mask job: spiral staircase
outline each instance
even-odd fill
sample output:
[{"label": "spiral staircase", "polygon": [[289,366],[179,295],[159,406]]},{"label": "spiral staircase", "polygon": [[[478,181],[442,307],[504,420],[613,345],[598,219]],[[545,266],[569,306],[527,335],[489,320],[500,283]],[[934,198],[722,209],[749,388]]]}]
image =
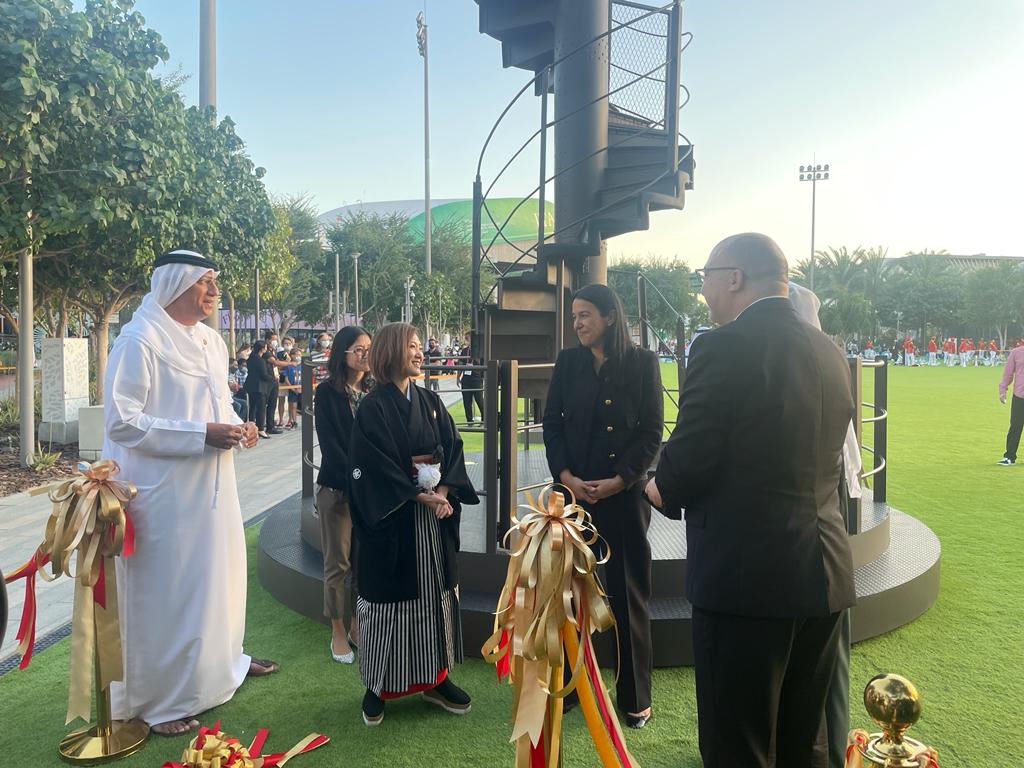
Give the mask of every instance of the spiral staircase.
[{"label": "spiral staircase", "polygon": [[[534,73],[497,120],[482,149],[474,189],[474,331],[486,357],[539,363],[552,361],[562,347],[567,329],[567,297],[584,282],[605,282],[606,265],[602,241],[625,233],[649,229],[651,212],[683,209],[686,190],[693,188],[694,164],[692,147],[679,130],[679,113],[685,102],[679,76],[681,54],[691,37],[681,32],[682,0],[654,6],[616,0],[576,3],[565,0],[478,0],[480,31],[501,42],[501,64]],[[528,149],[539,152],[538,185],[519,202],[538,201],[538,241],[527,249],[513,243],[503,235],[511,215],[500,221],[488,208],[488,196],[509,169]],[[519,146],[485,188],[480,174],[494,135],[512,109],[527,92],[539,96],[539,128]],[[481,292],[481,275],[489,273],[496,279],[490,288]],[[553,169],[549,168],[550,139],[554,146]],[[542,396],[543,382],[538,380],[534,396]],[[549,98],[554,97],[554,115],[549,119]],[[551,217],[550,189],[557,204]]]}]

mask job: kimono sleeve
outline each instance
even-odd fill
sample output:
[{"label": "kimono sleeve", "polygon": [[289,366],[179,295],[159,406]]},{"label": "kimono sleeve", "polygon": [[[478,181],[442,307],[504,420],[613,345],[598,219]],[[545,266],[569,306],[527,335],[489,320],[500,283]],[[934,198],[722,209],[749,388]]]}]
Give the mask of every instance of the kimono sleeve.
[{"label": "kimono sleeve", "polygon": [[348,481],[348,494],[355,515],[362,524],[371,529],[387,524],[390,515],[415,498],[418,492],[411,475],[408,451],[400,448],[379,400],[375,402],[366,402],[359,408],[353,425],[348,454],[351,469]]},{"label": "kimono sleeve", "polygon": [[110,440],[126,448],[157,456],[181,456],[200,455],[205,451],[206,422],[163,418],[154,416],[144,410],[149,402],[153,375],[153,361],[141,344],[129,342],[120,348],[119,354],[112,354],[107,369],[109,380],[106,390],[104,415],[106,431]]},{"label": "kimono sleeve", "polygon": [[439,430],[444,451],[444,465],[440,484],[447,485],[462,504],[479,504],[479,499],[466,468],[464,450],[464,442],[449,412],[438,397],[437,407]]}]

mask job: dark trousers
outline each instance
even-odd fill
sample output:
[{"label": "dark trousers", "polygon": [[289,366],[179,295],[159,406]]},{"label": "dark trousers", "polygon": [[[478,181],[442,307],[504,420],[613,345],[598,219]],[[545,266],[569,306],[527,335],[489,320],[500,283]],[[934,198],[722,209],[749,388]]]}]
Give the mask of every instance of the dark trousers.
[{"label": "dark trousers", "polygon": [[276,422],[276,410],[279,393],[279,384],[275,382],[267,397],[267,401],[265,407],[266,414],[265,421],[267,428],[274,427]]},{"label": "dark trousers", "polygon": [[837,639],[837,652],[835,665],[825,704],[825,717],[829,759],[829,768],[844,768],[846,760],[846,748],[850,728],[849,713],[849,674],[851,639],[850,609],[841,612],[840,629]]},{"label": "dark trousers", "polygon": [[[467,423],[471,423],[473,419],[473,403],[475,401],[480,411],[482,420],[484,411],[483,394],[479,389],[482,382],[475,377],[464,375],[461,381],[462,393],[462,397]],[[476,391],[465,391],[467,390],[478,390]]]},{"label": "dark trousers", "polygon": [[652,644],[649,606],[652,592],[651,551],[647,535],[651,517],[651,507],[642,497],[642,485],[638,484],[621,493],[592,505],[585,505],[592,514],[595,526],[611,550],[611,557],[604,567],[603,581],[616,622],[620,655],[620,666],[616,689],[617,706],[624,712],[639,713],[651,705]]},{"label": "dark trousers", "polygon": [[266,404],[266,395],[260,392],[249,391],[248,394],[249,412],[256,425],[258,430],[265,430],[266,426],[267,405]]},{"label": "dark trousers", "polygon": [[1006,450],[1004,456],[1012,461],[1016,461],[1018,449],[1024,427],[1024,399],[1015,395],[1012,396],[1011,405],[1010,426],[1007,434],[1006,443]]},{"label": "dark trousers", "polygon": [[798,766],[805,768],[827,768],[828,760],[823,714],[828,687],[836,661],[841,612],[824,617],[800,618],[757,618],[710,612],[694,606],[692,623],[698,715],[699,746],[705,768],[759,768]]}]

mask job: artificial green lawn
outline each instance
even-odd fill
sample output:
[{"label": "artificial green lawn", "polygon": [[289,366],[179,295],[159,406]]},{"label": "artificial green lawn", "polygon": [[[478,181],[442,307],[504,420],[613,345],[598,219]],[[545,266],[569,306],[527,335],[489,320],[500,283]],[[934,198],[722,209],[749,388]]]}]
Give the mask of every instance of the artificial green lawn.
[{"label": "artificial green lawn", "polygon": [[[1024,567],[1021,562],[1024,464],[1008,468],[994,465],[1001,453],[1009,411],[996,398],[999,369],[890,369],[889,502],[926,522],[943,541],[942,588],[936,606],[912,624],[854,647],[851,672],[852,724],[869,725],[859,697],[865,682],[878,671],[898,671],[916,682],[925,700],[923,719],[910,733],[939,748],[942,767],[1016,765],[1017,743],[1024,734],[1024,630]],[[469,660],[453,677],[474,695],[474,709],[465,717],[453,717],[416,699],[390,703],[382,727],[366,729],[358,713],[362,692],[356,669],[329,661],[327,627],[294,614],[264,593],[255,575],[255,529],[249,529],[250,563],[247,650],[282,661],[281,673],[245,683],[231,702],[202,717],[207,725],[220,717],[224,730],[245,740],[260,726],[270,727],[269,749],[283,751],[310,731],[321,731],[332,737],[331,744],[296,760],[296,766],[509,766],[509,687],[496,684],[492,668],[477,659],[476,649],[466,648]],[[63,733],[68,643],[65,639],[35,658],[29,669],[0,677],[0,765],[57,766],[56,745]],[[642,766],[698,766],[692,669],[682,668],[655,671],[655,716],[645,730],[626,733],[630,748]],[[565,766],[597,765],[578,711],[566,718]],[[179,755],[187,739],[153,737],[142,753],[122,762],[126,766],[156,766]]]}]

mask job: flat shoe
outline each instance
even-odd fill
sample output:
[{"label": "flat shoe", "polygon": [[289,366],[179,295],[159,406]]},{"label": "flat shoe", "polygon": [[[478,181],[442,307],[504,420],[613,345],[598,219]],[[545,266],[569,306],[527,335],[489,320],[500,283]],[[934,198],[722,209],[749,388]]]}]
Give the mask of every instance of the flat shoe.
[{"label": "flat shoe", "polygon": [[343,664],[353,664],[355,659],[354,651],[350,650],[349,652],[342,654],[338,654],[333,651],[333,642],[330,643],[332,657],[334,661]]}]

